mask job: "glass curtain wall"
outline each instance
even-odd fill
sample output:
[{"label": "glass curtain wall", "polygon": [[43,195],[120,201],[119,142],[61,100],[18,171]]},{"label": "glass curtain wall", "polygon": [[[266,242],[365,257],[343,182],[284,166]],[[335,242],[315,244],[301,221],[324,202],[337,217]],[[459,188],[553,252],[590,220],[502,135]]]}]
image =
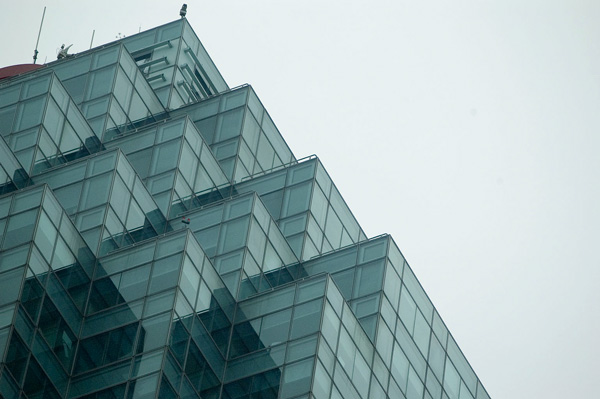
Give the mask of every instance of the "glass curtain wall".
[{"label": "glass curtain wall", "polygon": [[238,182],[250,176],[269,171],[295,161],[294,156],[251,87],[246,85],[223,94],[177,110],[173,111],[173,115],[186,114],[193,120],[204,139],[208,143],[228,178],[233,182]]},{"label": "glass curtain wall", "polygon": [[0,372],[0,398],[177,398],[243,399],[266,398],[307,399],[347,398],[490,399],[393,240],[386,235],[368,239],[317,157],[296,160],[250,85],[230,90],[185,18],[51,63],[39,69],[0,81]]},{"label": "glass curtain wall", "polygon": [[99,136],[94,133],[79,110],[55,75],[46,71],[30,78],[12,80],[0,87],[0,132],[11,150],[24,168],[27,174],[36,174],[46,169],[90,155],[101,148]]},{"label": "glass curtain wall", "polygon": [[103,152],[60,168],[47,171],[34,177],[35,184],[45,183],[50,186],[64,209],[71,217],[84,238],[92,250],[99,255],[105,254],[112,250],[164,233],[166,228],[166,220],[126,157],[118,149]]},{"label": "glass curtain wall", "polygon": [[212,202],[223,197],[222,191],[228,187],[228,180],[215,159],[209,147],[204,141],[194,125],[187,117],[183,116],[161,122],[133,133],[121,136],[105,143],[107,148],[118,148],[123,151],[134,168],[143,181],[164,215],[168,218],[176,217],[180,213],[200,206],[208,201]]},{"label": "glass curtain wall", "polygon": [[285,237],[299,259],[307,260],[314,256],[366,239],[366,236],[318,159],[312,157],[301,162],[292,164],[283,169],[255,177],[233,186],[236,193],[255,192],[259,195],[273,218],[278,224]]},{"label": "glass curtain wall", "polygon": [[172,229],[189,228],[194,234],[210,258],[232,294],[238,300],[281,284],[291,281],[292,277],[284,266],[296,264],[298,260],[279,229],[256,194],[249,193],[182,215],[182,219],[171,220],[170,225]]},{"label": "glass curtain wall", "polygon": [[156,121],[157,119],[164,118],[165,110],[147,82],[142,72],[138,68],[131,56],[120,42],[97,50],[91,50],[78,54],[72,58],[52,62],[45,67],[54,71],[63,84],[72,99],[79,107],[95,134],[104,141],[116,135]]},{"label": "glass curtain wall", "polygon": [[18,397],[19,388],[30,397],[66,397],[69,374],[74,362],[77,344],[77,336],[82,325],[85,303],[93,272],[95,259],[71,221],[47,186],[41,185],[14,193],[0,198],[0,277],[2,293],[0,303],[1,326],[0,333],[0,351],[3,355],[2,372],[0,384],[4,397]]},{"label": "glass curtain wall", "polygon": [[6,143],[4,139],[0,136],[0,195],[14,191],[20,188],[24,188],[26,186],[28,178],[27,174]]},{"label": "glass curtain wall", "polygon": [[169,110],[176,109],[187,104],[199,101],[227,90],[228,86],[210,58],[203,46],[186,19],[181,19],[154,29],[132,36],[123,39],[122,41],[165,108]]}]

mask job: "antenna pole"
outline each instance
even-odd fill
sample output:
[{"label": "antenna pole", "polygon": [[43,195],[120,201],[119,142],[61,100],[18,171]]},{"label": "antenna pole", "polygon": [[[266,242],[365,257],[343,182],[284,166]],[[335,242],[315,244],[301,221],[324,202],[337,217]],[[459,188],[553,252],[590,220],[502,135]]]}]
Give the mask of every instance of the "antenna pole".
[{"label": "antenna pole", "polygon": [[33,63],[36,64],[38,52],[38,46],[41,33],[44,19],[45,15],[46,7],[45,5],[43,12],[42,18],[41,20],[40,27],[36,44],[33,57]]},{"label": "antenna pole", "polygon": [[92,36],[90,44],[90,49],[92,48],[93,40],[94,40],[95,30],[93,30]]}]

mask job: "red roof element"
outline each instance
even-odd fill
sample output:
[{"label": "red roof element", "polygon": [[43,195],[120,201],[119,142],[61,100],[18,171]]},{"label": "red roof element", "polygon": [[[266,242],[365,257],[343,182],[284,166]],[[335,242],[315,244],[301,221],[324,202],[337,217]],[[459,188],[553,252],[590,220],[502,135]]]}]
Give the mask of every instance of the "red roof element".
[{"label": "red roof element", "polygon": [[2,68],[0,68],[0,79],[8,78],[41,68],[45,65],[33,64],[17,64],[19,65],[14,65]]}]

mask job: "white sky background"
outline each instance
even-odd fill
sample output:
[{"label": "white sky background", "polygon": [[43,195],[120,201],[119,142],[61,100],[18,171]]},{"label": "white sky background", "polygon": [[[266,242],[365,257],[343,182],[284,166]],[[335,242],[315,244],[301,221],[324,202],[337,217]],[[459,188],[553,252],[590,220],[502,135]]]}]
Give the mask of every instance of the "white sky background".
[{"label": "white sky background", "polygon": [[[600,263],[598,253],[600,232],[600,2],[579,0],[427,1],[236,1],[188,3],[188,19],[230,86],[251,83],[297,157],[318,154],[368,236],[390,232],[493,399],[588,398],[597,396],[600,365]],[[104,1],[96,2],[27,1],[26,5],[3,5],[0,22],[4,39],[0,47],[0,66],[31,62],[44,4],[48,6],[39,47],[40,62],[54,60],[60,43],[73,44],[72,53],[88,49],[95,28],[94,46],[114,40],[117,34],[130,35],[176,19],[182,2]]]}]

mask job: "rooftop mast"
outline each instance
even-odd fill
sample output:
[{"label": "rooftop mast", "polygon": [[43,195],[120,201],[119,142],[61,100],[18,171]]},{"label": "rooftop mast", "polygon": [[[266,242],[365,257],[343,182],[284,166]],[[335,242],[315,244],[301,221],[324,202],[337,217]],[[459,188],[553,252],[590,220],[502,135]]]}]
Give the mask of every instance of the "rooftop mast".
[{"label": "rooftop mast", "polygon": [[46,7],[45,5],[44,9],[41,22],[37,40],[36,43],[36,44],[33,57],[33,63],[36,64],[38,52],[38,46],[41,33],[44,19],[45,15]]}]

